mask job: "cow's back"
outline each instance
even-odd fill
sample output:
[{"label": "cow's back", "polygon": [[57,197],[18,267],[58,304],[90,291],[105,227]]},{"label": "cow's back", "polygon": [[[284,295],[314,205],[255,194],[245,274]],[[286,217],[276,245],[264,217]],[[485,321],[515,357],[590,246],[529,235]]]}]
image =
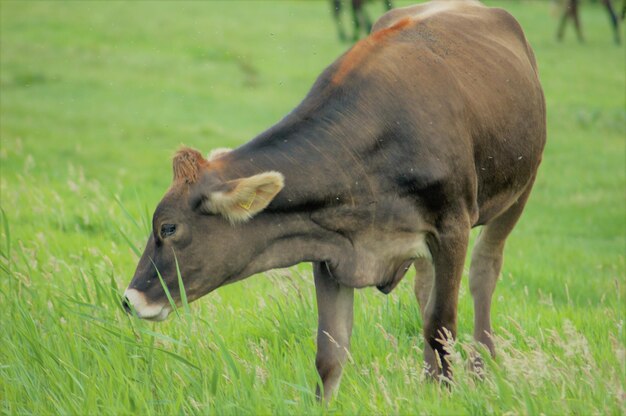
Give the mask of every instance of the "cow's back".
[{"label": "cow's back", "polygon": [[331,82],[338,85],[352,86],[370,101],[379,103],[384,123],[394,123],[388,119],[403,116],[402,122],[407,140],[415,140],[417,162],[427,165],[446,159],[450,165],[435,167],[453,176],[473,176],[464,186],[473,188],[471,197],[481,213],[476,223],[484,223],[507,207],[533,178],[540,162],[545,139],[545,105],[534,56],[519,25],[513,17],[502,9],[488,8],[475,1],[436,1],[430,3],[393,10],[382,17],[375,25],[373,33],[350,50],[333,66]]}]

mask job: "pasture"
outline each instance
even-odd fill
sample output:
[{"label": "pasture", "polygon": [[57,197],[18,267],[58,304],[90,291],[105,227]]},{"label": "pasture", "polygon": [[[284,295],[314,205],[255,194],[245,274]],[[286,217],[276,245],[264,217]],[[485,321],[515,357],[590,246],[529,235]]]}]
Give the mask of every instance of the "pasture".
[{"label": "pasture", "polygon": [[473,312],[465,273],[459,305],[459,339],[454,348],[455,381],[450,390],[425,380],[422,370],[422,323],[412,289],[413,271],[387,297],[373,288],[357,291],[351,354],[337,398],[328,407],[317,404],[314,397],[316,308],[310,266],[268,272],[210,294],[159,324],[128,318],[118,300],[129,281],[149,233],[152,211],[171,182],[171,156],[181,143],[204,150],[240,145],[276,122],[300,101],[319,73],[348,47],[337,40],[328,2],[38,2],[1,1],[0,6],[0,348],[0,411],[4,414],[624,414],[626,410],[626,334],[624,329],[626,288],[626,90],[624,49],[613,44],[607,16],[597,4],[585,4],[581,11],[587,43],[578,45],[570,26],[563,44],[554,40],[558,18],[547,1],[488,1],[505,8],[518,18],[535,51],[547,100],[548,142],[542,167],[524,215],[508,242],[502,276],[494,297],[493,322],[499,357],[486,360],[486,379],[477,381],[466,369],[467,350],[471,344]]}]

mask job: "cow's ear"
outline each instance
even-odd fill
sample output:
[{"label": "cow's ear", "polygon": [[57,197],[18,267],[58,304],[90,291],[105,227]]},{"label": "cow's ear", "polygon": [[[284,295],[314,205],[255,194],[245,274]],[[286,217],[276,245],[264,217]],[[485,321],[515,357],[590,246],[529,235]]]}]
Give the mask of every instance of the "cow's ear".
[{"label": "cow's ear", "polygon": [[222,215],[232,223],[245,222],[267,207],[273,199],[281,190],[284,186],[284,178],[281,173],[273,171],[268,171],[256,175],[227,182],[227,190],[221,191],[214,191],[210,193],[208,202],[209,210],[214,213]]}]

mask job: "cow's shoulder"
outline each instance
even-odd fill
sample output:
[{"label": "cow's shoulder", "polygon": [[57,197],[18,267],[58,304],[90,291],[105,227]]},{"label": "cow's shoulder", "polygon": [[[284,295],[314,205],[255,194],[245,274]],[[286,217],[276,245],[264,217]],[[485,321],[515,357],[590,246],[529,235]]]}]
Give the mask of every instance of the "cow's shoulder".
[{"label": "cow's shoulder", "polygon": [[437,0],[426,3],[394,9],[379,18],[372,28],[373,33],[390,28],[398,22],[408,18],[413,22],[419,22],[433,17],[438,18],[443,14],[457,13],[464,14],[480,14],[489,9],[477,1],[471,0]]}]

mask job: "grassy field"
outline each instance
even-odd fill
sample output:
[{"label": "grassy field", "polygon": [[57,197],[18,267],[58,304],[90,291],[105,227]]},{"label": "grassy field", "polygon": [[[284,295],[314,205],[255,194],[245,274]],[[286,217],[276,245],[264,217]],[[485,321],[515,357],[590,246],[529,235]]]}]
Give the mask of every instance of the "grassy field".
[{"label": "grassy field", "polygon": [[488,2],[506,8],[520,20],[537,55],[548,106],[548,143],[539,177],[524,216],[508,244],[502,277],[493,303],[499,358],[487,361],[487,378],[479,382],[466,372],[464,363],[472,329],[472,308],[465,278],[461,293],[455,384],[450,391],[426,381],[422,375],[421,324],[410,275],[387,297],[373,289],[357,292],[352,352],[337,400],[323,408],[313,398],[316,314],[312,279],[309,266],[271,272],[219,290],[191,305],[191,316],[182,313],[156,325],[125,316],[117,298],[129,282],[148,233],[152,210],[171,181],[170,156],[181,143],[205,150],[240,145],[278,120],[298,103],[321,70],[347,47],[337,41],[327,2],[110,2],[4,1],[0,2],[0,208],[0,411],[4,414],[466,414],[624,414],[626,410],[625,258],[626,246],[626,118],[624,49],[613,44],[607,16],[597,5],[584,5],[582,16],[588,43],[579,45],[570,29],[564,43],[554,42],[557,20],[548,2]]}]

